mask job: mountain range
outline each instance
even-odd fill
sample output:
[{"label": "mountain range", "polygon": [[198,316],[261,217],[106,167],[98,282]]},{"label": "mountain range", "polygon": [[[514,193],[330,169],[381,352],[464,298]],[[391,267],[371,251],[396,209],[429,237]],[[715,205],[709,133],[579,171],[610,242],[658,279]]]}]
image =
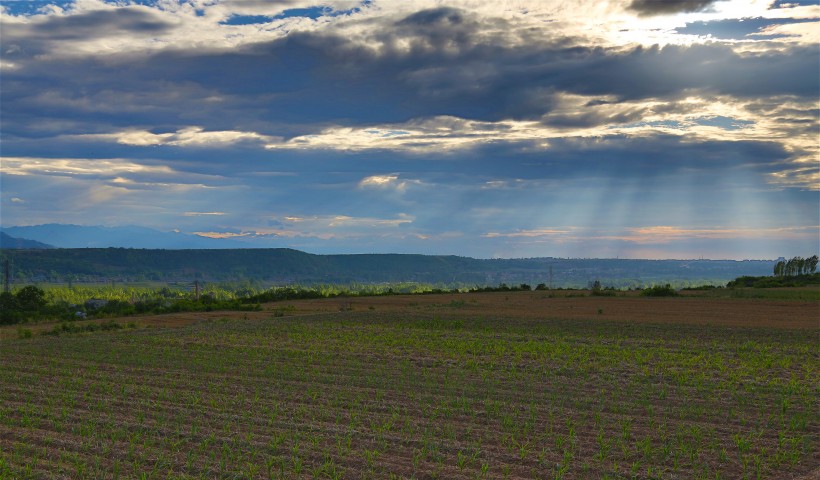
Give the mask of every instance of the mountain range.
[{"label": "mountain range", "polygon": [[112,227],[48,224],[44,225],[0,228],[0,258],[10,260],[17,282],[64,282],[69,278],[79,282],[120,281],[187,281],[287,283],[416,282],[452,285],[488,285],[528,283],[583,287],[598,279],[602,284],[624,288],[670,282],[678,285],[711,283],[720,284],[744,275],[756,276],[771,274],[774,262],[767,260],[661,260],[540,258],[518,259],[479,259],[455,256],[404,254],[372,254],[318,255],[286,248],[258,248],[265,246],[232,239],[217,239],[176,232],[165,232],[143,227]]},{"label": "mountain range", "polygon": [[290,249],[183,249],[80,248],[76,249],[0,249],[0,260],[9,262],[16,283],[75,283],[189,282],[251,282],[264,285],[382,283],[400,283],[407,282],[456,286],[494,286],[504,283],[512,286],[526,283],[534,286],[540,283],[556,287],[585,287],[598,279],[605,287],[630,288],[669,283],[679,286],[711,284],[722,284],[741,276],[757,276],[771,274],[774,261],[585,259],[540,258],[518,259],[476,259],[467,257],[402,254],[317,255]]},{"label": "mountain range", "polygon": [[48,249],[55,248],[54,246],[36,241],[23,238],[12,237],[4,232],[0,232],[0,248],[19,249]]},{"label": "mountain range", "polygon": [[[133,226],[115,227],[70,225],[62,224],[44,224],[32,226],[17,226],[0,228],[0,232],[15,238],[31,240],[59,248],[109,248],[188,249],[211,249],[254,248],[254,245],[230,239],[217,239],[177,232],[166,232],[144,227]],[[3,244],[3,248],[22,248],[20,247],[7,247]],[[26,248],[43,248],[31,246]]]}]

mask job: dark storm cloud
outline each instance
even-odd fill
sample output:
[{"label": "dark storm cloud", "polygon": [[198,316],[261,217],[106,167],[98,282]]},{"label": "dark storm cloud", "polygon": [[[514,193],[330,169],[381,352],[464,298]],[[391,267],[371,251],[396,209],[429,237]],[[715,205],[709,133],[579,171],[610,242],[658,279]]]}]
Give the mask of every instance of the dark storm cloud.
[{"label": "dark storm cloud", "polygon": [[410,37],[417,40],[412,48],[423,48],[428,46],[438,50],[448,45],[461,49],[472,46],[474,39],[474,33],[480,28],[480,24],[474,20],[467,19],[462,11],[452,8],[443,7],[435,9],[421,11],[413,14],[396,23],[392,34],[406,38]]},{"label": "dark storm cloud", "polygon": [[440,31],[442,27],[450,27],[454,25],[458,25],[464,23],[464,18],[461,10],[448,7],[440,7],[442,8],[431,9],[420,11],[412,14],[395,24],[400,27],[409,27],[415,30],[420,28],[427,29],[432,29],[436,31]]},{"label": "dark storm cloud", "polygon": [[578,46],[570,38],[538,39],[523,45],[507,47],[479,35],[488,28],[504,31],[504,20],[477,20],[471,13],[449,7],[417,12],[395,22],[393,29],[376,35],[380,48],[366,47],[332,34],[294,33],[283,39],[224,51],[167,50],[157,54],[123,55],[116,59],[88,57],[31,59],[32,52],[42,50],[45,31],[57,36],[104,36],[111,32],[130,31],[147,34],[169,27],[143,10],[125,8],[50,19],[27,30],[22,25],[11,25],[2,32],[6,59],[20,66],[4,73],[1,97],[4,107],[3,130],[6,135],[40,136],[51,125],[60,125],[64,133],[91,133],[143,125],[158,133],[196,124],[208,130],[243,130],[288,138],[321,130],[329,125],[359,125],[406,122],[412,119],[445,115],[475,120],[539,120],[558,127],[588,126],[637,120],[645,111],[638,109],[613,114],[595,112],[593,107],[568,115],[547,115],[556,107],[559,93],[614,96],[617,100],[672,99],[695,91],[744,97],[780,95],[817,96],[819,62],[814,48],[752,56],[740,56],[726,46],[715,44],[689,47],[637,48],[627,52]]},{"label": "dark storm cloud", "polygon": [[721,0],[633,0],[629,6],[630,9],[637,12],[641,15],[647,16],[668,14],[694,12],[704,10],[713,4]]},{"label": "dark storm cloud", "polygon": [[162,20],[157,16],[144,10],[131,8],[117,8],[119,9],[94,11],[81,14],[59,17],[51,17],[47,20],[33,25],[33,31],[38,34],[46,35],[53,40],[64,40],[94,38],[123,33],[143,35],[156,35],[170,30],[174,25]]},{"label": "dark storm cloud", "polygon": [[[34,136],[33,128],[54,121],[82,120],[83,129],[147,125],[154,129],[174,131],[180,126],[198,125],[210,130],[235,129],[289,137],[315,132],[329,125],[362,125],[406,121],[416,118],[444,115],[488,121],[540,119],[554,109],[559,92],[613,96],[620,100],[675,98],[695,91],[744,97],[779,95],[817,96],[820,61],[813,48],[745,57],[720,44],[686,47],[636,48],[629,52],[565,45],[565,39],[509,48],[477,40],[475,34],[481,27],[468,14],[450,8],[419,12],[398,22],[396,33],[384,36],[382,50],[367,49],[337,36],[305,33],[293,34],[284,39],[228,51],[171,51],[129,58],[126,54],[118,61],[85,58],[29,60],[10,58],[22,67],[4,74],[2,97],[4,108],[3,131]],[[543,119],[553,125],[590,125],[635,119],[639,111],[615,117],[596,117],[594,113]],[[119,19],[103,17],[116,28],[137,27],[149,21],[135,10]],[[26,45],[32,37],[19,31],[5,33],[4,44]],[[397,38],[410,38],[411,48],[402,50],[394,45]]]},{"label": "dark storm cloud", "polygon": [[128,35],[133,37],[154,36],[170,31],[175,25],[164,20],[154,13],[143,9],[126,7],[109,10],[99,10],[64,16],[51,16],[44,19],[36,19],[30,24],[4,24],[0,37],[3,42],[3,57],[9,59],[30,59],[36,55],[49,52],[61,41],[96,39],[119,35]]}]

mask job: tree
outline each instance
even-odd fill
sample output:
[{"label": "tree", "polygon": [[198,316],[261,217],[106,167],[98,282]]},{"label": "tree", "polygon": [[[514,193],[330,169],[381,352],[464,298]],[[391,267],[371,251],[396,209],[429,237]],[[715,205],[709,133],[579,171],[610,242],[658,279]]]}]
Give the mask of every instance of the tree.
[{"label": "tree", "polygon": [[774,275],[776,276],[783,277],[810,274],[814,273],[816,271],[818,263],[818,256],[814,254],[814,256],[807,258],[797,256],[792,258],[787,261],[782,260],[777,262],[774,267]]},{"label": "tree", "polygon": [[16,297],[12,294],[8,292],[2,292],[0,295],[0,325],[7,324],[12,324],[20,322],[22,320],[22,316],[19,310]]},{"label": "tree", "polygon": [[23,288],[15,294],[17,304],[20,310],[25,311],[37,311],[46,305],[45,292],[41,289],[32,285],[30,285]]},{"label": "tree", "polygon": [[786,261],[782,260],[776,263],[774,267],[774,272],[773,272],[775,276],[781,277],[785,275],[785,271]]},{"label": "tree", "polygon": [[806,259],[807,264],[806,269],[807,273],[811,274],[815,272],[817,268],[818,262],[818,255],[813,255],[813,256]]},{"label": "tree", "polygon": [[794,258],[787,260],[785,267],[784,275],[787,276],[793,276],[795,271],[795,258]]},{"label": "tree", "polygon": [[595,280],[592,285],[591,288],[591,289],[593,293],[600,292],[602,288],[602,286],[599,280]]},{"label": "tree", "polygon": [[8,292],[2,292],[0,295],[0,310],[5,311],[10,310],[14,310],[18,309],[17,300],[15,296]]}]

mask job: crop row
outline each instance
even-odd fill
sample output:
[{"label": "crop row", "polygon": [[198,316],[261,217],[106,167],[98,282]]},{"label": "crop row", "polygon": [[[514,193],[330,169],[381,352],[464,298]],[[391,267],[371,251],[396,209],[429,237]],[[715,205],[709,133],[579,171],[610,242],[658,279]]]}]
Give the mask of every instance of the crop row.
[{"label": "crop row", "polygon": [[148,329],[4,342],[0,358],[0,477],[114,478],[118,477],[179,478],[511,478],[666,477],[672,475],[695,478],[789,478],[818,464],[817,350],[815,342],[798,332],[623,324],[437,317],[423,313],[394,316],[350,312],[315,317],[212,321],[174,330]]}]

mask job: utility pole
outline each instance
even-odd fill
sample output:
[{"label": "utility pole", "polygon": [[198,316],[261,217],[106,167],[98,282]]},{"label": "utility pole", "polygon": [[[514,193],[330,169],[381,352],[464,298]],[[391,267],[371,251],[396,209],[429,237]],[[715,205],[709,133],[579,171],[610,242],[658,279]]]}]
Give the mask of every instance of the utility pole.
[{"label": "utility pole", "polygon": [[553,268],[551,265],[549,268],[549,285],[550,291],[553,287]]},{"label": "utility pole", "polygon": [[200,294],[199,286],[199,282],[197,279],[195,282],[195,300],[198,301],[199,299],[199,292]]}]

